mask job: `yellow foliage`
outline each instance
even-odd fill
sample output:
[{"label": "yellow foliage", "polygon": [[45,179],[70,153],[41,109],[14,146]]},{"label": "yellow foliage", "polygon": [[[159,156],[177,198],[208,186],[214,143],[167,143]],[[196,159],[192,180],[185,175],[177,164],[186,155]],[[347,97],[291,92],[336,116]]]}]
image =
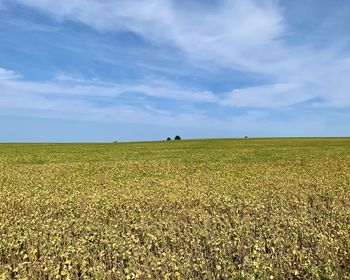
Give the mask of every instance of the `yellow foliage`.
[{"label": "yellow foliage", "polygon": [[273,139],[178,141],[146,143],[82,144],[0,145],[0,279],[350,279],[350,139]]}]

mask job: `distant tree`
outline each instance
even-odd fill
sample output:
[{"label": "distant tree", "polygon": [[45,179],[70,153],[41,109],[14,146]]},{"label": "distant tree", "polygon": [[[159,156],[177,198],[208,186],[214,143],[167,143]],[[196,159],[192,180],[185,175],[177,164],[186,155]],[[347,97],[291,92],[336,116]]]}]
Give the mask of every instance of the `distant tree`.
[{"label": "distant tree", "polygon": [[118,143],[118,141],[114,141],[114,143]]},{"label": "distant tree", "polygon": [[169,137],[168,136],[167,141],[170,141],[172,139]]},{"label": "distant tree", "polygon": [[181,138],[178,134],[177,136],[175,136],[174,140],[181,140]]},{"label": "distant tree", "polygon": [[247,136],[243,137],[247,139],[249,137]]}]

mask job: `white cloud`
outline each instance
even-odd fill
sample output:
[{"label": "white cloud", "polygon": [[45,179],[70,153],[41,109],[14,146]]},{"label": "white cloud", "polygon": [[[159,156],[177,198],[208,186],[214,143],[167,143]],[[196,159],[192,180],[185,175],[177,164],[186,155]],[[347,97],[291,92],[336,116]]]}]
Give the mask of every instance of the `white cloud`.
[{"label": "white cloud", "polygon": [[313,96],[312,92],[306,95],[299,86],[294,84],[274,84],[265,86],[246,88],[242,89],[234,90],[226,95],[226,98],[220,101],[220,104],[227,106],[242,107],[269,108],[278,108],[295,104],[296,103],[305,101],[312,98]]},{"label": "white cloud", "polygon": [[[86,83],[86,86],[71,86],[72,79],[57,80],[52,82],[40,83],[28,82],[20,80],[14,80],[8,76],[9,79],[0,80],[0,91],[1,93],[0,104],[1,111],[12,110],[24,115],[80,120],[129,123],[141,123],[145,124],[193,127],[205,126],[209,124],[220,127],[224,127],[220,121],[206,117],[204,114],[196,111],[187,112],[183,110],[178,111],[159,109],[146,102],[142,102],[142,104],[133,105],[119,99],[114,99],[119,95],[128,94],[132,91],[137,91],[146,95],[165,96],[161,89],[157,92],[153,93],[150,85],[145,90],[143,85],[136,90],[133,86],[125,85],[115,88],[97,83],[93,85],[79,80],[79,83]],[[105,97],[109,101],[104,105],[98,105],[95,100],[90,100],[91,97],[98,98],[103,101]],[[173,96],[177,99],[181,96],[186,99],[186,94],[180,92]],[[189,98],[193,100],[193,96],[189,95]]]},{"label": "white cloud", "polygon": [[[52,32],[57,31],[57,28],[48,25],[42,24],[38,24],[30,22],[25,20],[20,19],[17,19],[13,20],[6,20],[6,23],[13,25],[20,28],[25,31],[34,32]],[[0,4],[0,9],[1,7],[1,2]]]},{"label": "white cloud", "polygon": [[274,1],[239,0],[233,1],[223,1],[214,8],[189,8],[183,1],[181,6],[170,0],[151,0],[145,1],[141,0],[108,0],[104,1],[92,0],[64,0],[60,1],[46,0],[15,0],[18,2],[47,12],[59,19],[68,19],[78,21],[101,31],[128,30],[136,33],[151,41],[175,45],[194,59],[210,60],[220,64],[248,68],[255,67],[255,60],[262,54],[266,57],[266,51],[271,51],[273,41],[281,35],[284,29],[282,17]]},{"label": "white cloud", "polygon": [[20,76],[13,71],[4,69],[2,68],[0,68],[0,81],[5,80],[13,80],[19,78]]},{"label": "white cloud", "polygon": [[185,89],[170,82],[158,80],[151,80],[144,82],[129,84],[119,84],[102,82],[97,80],[90,80],[78,79],[64,75],[58,75],[55,80],[43,82],[37,82],[21,80],[19,75],[15,74],[13,71],[0,68],[0,91],[6,94],[13,93],[15,94],[28,95],[61,96],[67,98],[85,97],[108,98],[113,98],[122,95],[140,94],[146,96],[160,98],[171,99],[189,102],[215,102],[217,99],[213,93],[205,91],[198,91]]},{"label": "white cloud", "polygon": [[[239,123],[251,123],[265,117],[258,111],[250,112],[239,117],[218,119],[208,116],[194,107],[174,108],[164,108],[161,104],[152,102],[148,97],[160,98],[180,101],[184,104],[205,102],[217,105],[232,107],[267,108],[278,108],[292,105],[298,102],[302,102],[317,96],[311,91],[307,93],[303,92],[304,88],[296,84],[278,84],[234,90],[217,96],[210,92],[194,91],[176,86],[172,82],[156,80],[135,84],[115,84],[92,80],[79,79],[64,75],[59,75],[54,80],[43,82],[24,81],[19,75],[10,70],[0,68],[0,109],[5,110],[10,109],[31,114],[59,118],[109,122],[142,123],[174,126],[182,124],[187,127],[203,127],[212,126],[222,130],[229,124],[244,129]],[[131,103],[126,100],[129,95],[133,96]],[[146,97],[141,99],[133,94]],[[337,106],[347,104],[344,96],[344,103]],[[99,105],[101,100],[105,105]]]},{"label": "white cloud", "polygon": [[[137,84],[119,84],[107,83],[96,80],[89,81],[75,78],[64,75],[60,75],[54,80],[43,82],[26,81],[12,71],[0,68],[0,111],[12,110],[19,114],[26,113],[27,115],[65,119],[129,123],[138,123],[175,126],[180,124],[185,127],[204,126],[210,124],[223,127],[220,121],[208,118],[203,114],[195,110],[177,109],[173,108],[167,109],[154,105],[147,97],[163,98],[185,102],[215,102],[215,96],[209,92],[192,91],[178,87],[170,82],[156,80]],[[129,95],[133,95],[132,102],[128,101]],[[144,96],[138,103],[139,98],[134,95]]]},{"label": "white cloud", "polygon": [[[0,69],[0,110],[1,114],[15,114],[19,116],[45,117],[60,119],[118,123],[142,124],[185,129],[205,129],[207,135],[212,135],[216,137],[227,137],[247,135],[251,137],[255,136],[326,135],[343,135],[350,130],[345,124],[349,119],[348,113],[339,116],[346,121],[340,121],[338,117],[330,120],[325,116],[310,116],[306,117],[300,116],[287,120],[270,120],[268,111],[260,110],[252,110],[246,111],[239,115],[233,116],[228,115],[223,118],[209,116],[201,110],[190,108],[182,109],[178,107],[169,110],[155,106],[145,100],[140,104],[129,104],[117,98],[131,93],[121,91],[121,87],[116,87],[114,92],[112,85],[97,81],[87,81],[62,75],[53,81],[43,83],[25,82],[10,70]],[[220,102],[227,106],[244,106],[253,104],[257,107],[269,107],[262,95],[268,95],[272,103],[278,99],[280,91],[287,93],[295,88],[295,85],[281,84],[277,86],[268,86],[235,91],[224,95],[221,99],[209,100],[214,103]],[[109,101],[102,106],[89,98],[105,98]],[[261,96],[261,100],[245,100],[253,96]],[[289,104],[288,100],[278,104],[282,106]],[[166,96],[164,92],[154,94]],[[134,86],[133,85],[124,85],[125,88]],[[157,81],[163,85],[168,83]],[[80,87],[72,86],[79,83]],[[290,127],[287,132],[286,127]],[[175,93],[179,95],[187,95]]]},{"label": "white cloud", "polygon": [[179,4],[174,0],[63,0],[59,1],[49,0],[13,0],[45,12],[61,20],[68,19],[82,23],[102,32],[111,31],[129,30],[156,44],[166,44],[177,47],[191,60],[202,65],[210,62],[209,67],[224,67],[267,75],[272,84],[243,89],[235,89],[230,93],[224,94],[224,98],[219,99],[213,93],[184,89],[174,84],[148,84],[129,85],[125,87],[112,85],[99,85],[97,89],[94,85],[76,84],[70,90],[63,85],[31,84],[38,91],[76,93],[83,92],[92,94],[99,91],[101,95],[116,95],[130,91],[139,91],[144,95],[182,100],[212,102],[227,106],[250,107],[269,107],[288,106],[314,98],[320,99],[318,106],[345,107],[350,105],[349,83],[350,67],[350,56],[339,54],[336,49],[318,50],[316,51],[307,45],[291,46],[284,41],[284,37],[289,31],[279,2],[274,0],[223,0],[208,8],[203,4],[199,7],[190,7],[190,4],[183,2]]}]

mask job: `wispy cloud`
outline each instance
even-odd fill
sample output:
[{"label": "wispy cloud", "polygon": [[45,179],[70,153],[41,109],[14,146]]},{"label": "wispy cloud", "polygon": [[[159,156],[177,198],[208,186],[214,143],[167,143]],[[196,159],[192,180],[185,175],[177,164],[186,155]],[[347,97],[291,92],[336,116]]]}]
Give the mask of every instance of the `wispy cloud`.
[{"label": "wispy cloud", "polygon": [[61,118],[91,120],[96,121],[139,122],[158,123],[166,124],[166,122],[173,123],[172,118],[176,117],[176,124],[180,120],[187,120],[185,126],[192,125],[196,122],[191,120],[203,119],[205,116],[198,112],[193,111],[189,112],[183,110],[179,111],[171,109],[171,111],[156,107],[149,100],[143,100],[141,104],[130,104],[124,97],[134,96],[132,103],[135,103],[135,95],[141,95],[150,97],[189,102],[214,102],[216,99],[212,93],[191,91],[177,87],[169,82],[163,81],[151,81],[147,84],[143,83],[137,84],[116,84],[103,82],[96,80],[90,80],[78,79],[63,75],[58,75],[54,80],[43,82],[37,82],[22,80],[20,76],[9,70],[0,69],[0,90],[1,94],[0,105],[1,109],[16,109],[32,111],[37,111],[40,113],[45,113],[50,112],[57,117],[61,114]]},{"label": "wispy cloud", "polygon": [[111,98],[123,95],[139,94],[157,98],[171,99],[190,102],[216,102],[217,98],[214,94],[208,91],[198,91],[182,88],[168,81],[160,80],[152,80],[129,84],[121,84],[109,83],[96,80],[86,80],[63,75],[58,75],[55,80],[37,82],[21,80],[19,75],[15,74],[13,71],[0,68],[0,87],[4,93],[13,92],[19,92],[24,95],[27,94],[39,94],[47,96],[52,96],[56,95],[70,98],[79,97],[107,97]]},{"label": "wispy cloud", "polygon": [[[47,25],[43,24],[31,23],[33,22],[26,21],[22,19],[17,19],[15,20],[8,20],[6,21],[7,23],[17,27],[20,28],[25,31],[48,32],[52,32],[57,31],[57,28]],[[0,2],[0,6],[1,8],[1,4]]]},{"label": "wispy cloud", "polygon": [[[12,71],[1,69],[0,74],[0,107],[2,114],[15,111],[17,116],[44,117],[67,120],[75,120],[114,123],[141,124],[186,129],[200,129],[209,130],[207,135],[220,136],[245,135],[274,136],[305,135],[306,130],[311,135],[344,135],[346,129],[343,124],[350,120],[348,113],[341,113],[341,117],[345,122],[339,122],[338,118],[330,119],[326,116],[311,115],[307,117],[300,115],[288,120],[283,119],[277,120],[271,119],[269,111],[257,109],[244,111],[235,115],[229,114],[222,118],[209,115],[204,111],[195,107],[182,108],[178,106],[169,109],[161,108],[145,99],[139,104],[130,104],[120,97],[132,95],[135,85],[114,85],[98,81],[88,81],[62,75],[57,76],[55,80],[46,82],[28,82]],[[276,109],[280,106],[286,106],[290,103],[287,97],[279,96],[280,92],[287,92],[295,89],[295,85],[281,84],[280,85],[246,89],[224,94],[219,98],[209,93],[209,99],[204,93],[204,97],[197,100],[187,91],[174,93],[175,98],[190,96],[191,102],[205,102],[225,106],[254,106],[258,108],[272,107]],[[163,89],[156,93],[157,87],[141,85],[138,90],[139,94],[163,96],[167,98],[165,86],[169,86],[171,91],[175,86],[159,81],[157,82],[163,85]],[[268,91],[269,100],[264,98],[260,90]],[[108,101],[101,105],[98,101]],[[250,100],[261,95],[260,99]],[[254,96],[250,93],[257,90]],[[187,105],[189,100],[184,101]]]},{"label": "wispy cloud", "polygon": [[307,94],[302,90],[305,90],[296,84],[274,84],[270,85],[248,88],[234,90],[226,95],[226,98],[220,101],[220,104],[227,106],[240,107],[270,108],[280,108],[286,106],[288,106],[311,99],[314,95],[312,91]]},{"label": "wispy cloud", "polygon": [[[76,119],[113,122],[150,123],[166,125],[168,123],[178,124],[184,121],[184,126],[198,126],[209,122],[217,127],[224,127],[228,119],[237,125],[243,118],[228,116],[224,121],[210,117],[200,109],[165,108],[149,99],[143,99],[135,105],[136,96],[141,96],[167,100],[179,101],[185,104],[192,103],[205,103],[227,107],[264,108],[277,108],[286,107],[318,97],[311,88],[308,93],[303,92],[304,88],[296,84],[277,84],[239,89],[217,95],[209,91],[197,91],[184,88],[165,80],[151,80],[129,84],[121,84],[109,83],[97,80],[87,80],[60,74],[54,80],[34,82],[25,80],[16,72],[0,68],[0,90],[1,94],[0,105],[1,109],[15,109],[33,111],[38,113],[56,117],[68,119]],[[261,112],[255,110],[252,116],[249,110],[247,114],[242,114],[245,121],[262,118]],[[323,103],[316,103],[312,106],[323,106]],[[128,97],[132,97],[133,102],[130,104]],[[346,100],[340,105],[346,104]]]},{"label": "wispy cloud", "polygon": [[0,81],[9,81],[18,79],[21,76],[15,73],[15,72],[11,70],[7,70],[2,68],[0,68]]},{"label": "wispy cloud", "polygon": [[[190,1],[186,4],[168,0],[130,1],[64,0],[60,1],[40,0],[15,0],[19,3],[38,9],[51,15],[60,20],[67,19],[80,22],[102,32],[118,31],[123,30],[130,31],[156,44],[164,44],[174,46],[183,52],[189,59],[200,65],[206,64],[210,67],[227,67],[232,69],[257,73],[265,75],[270,82],[260,87],[233,90],[221,104],[233,106],[262,107],[292,105],[317,96],[324,106],[350,106],[350,98],[348,92],[350,85],[347,78],[350,74],[350,56],[338,54],[335,49],[315,50],[307,45],[290,45],[283,39],[289,34],[288,26],[279,2],[274,0],[264,1],[253,0],[219,1],[208,8],[205,3],[200,4]],[[143,85],[134,87],[134,90],[139,90],[148,95],[162,96],[166,93],[169,98],[188,98],[191,93],[194,99],[205,99],[211,102],[218,99],[209,92],[185,92],[160,85],[157,89]]]},{"label": "wispy cloud", "polygon": [[264,2],[251,0],[225,1],[220,1],[213,7],[191,7],[185,4],[181,5],[169,0],[129,1],[122,0],[112,1],[102,1],[91,0],[87,1],[75,0],[71,1],[25,0],[16,0],[17,2],[34,7],[50,14],[61,20],[68,19],[78,21],[101,31],[109,31],[128,30],[140,35],[146,39],[159,43],[167,43],[178,47],[194,59],[209,60],[221,64],[240,67],[251,68],[256,64],[254,59],[263,54],[264,50],[271,50],[274,40],[280,37],[284,29],[282,16],[274,1],[268,1]]}]

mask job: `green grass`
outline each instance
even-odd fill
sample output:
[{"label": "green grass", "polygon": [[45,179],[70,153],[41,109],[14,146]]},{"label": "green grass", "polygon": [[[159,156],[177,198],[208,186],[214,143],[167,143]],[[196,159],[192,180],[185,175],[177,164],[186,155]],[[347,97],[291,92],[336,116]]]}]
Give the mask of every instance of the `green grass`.
[{"label": "green grass", "polygon": [[305,279],[350,279],[350,138],[279,138],[273,139],[220,139],[98,144],[0,144],[0,278],[59,279],[135,279]]}]

